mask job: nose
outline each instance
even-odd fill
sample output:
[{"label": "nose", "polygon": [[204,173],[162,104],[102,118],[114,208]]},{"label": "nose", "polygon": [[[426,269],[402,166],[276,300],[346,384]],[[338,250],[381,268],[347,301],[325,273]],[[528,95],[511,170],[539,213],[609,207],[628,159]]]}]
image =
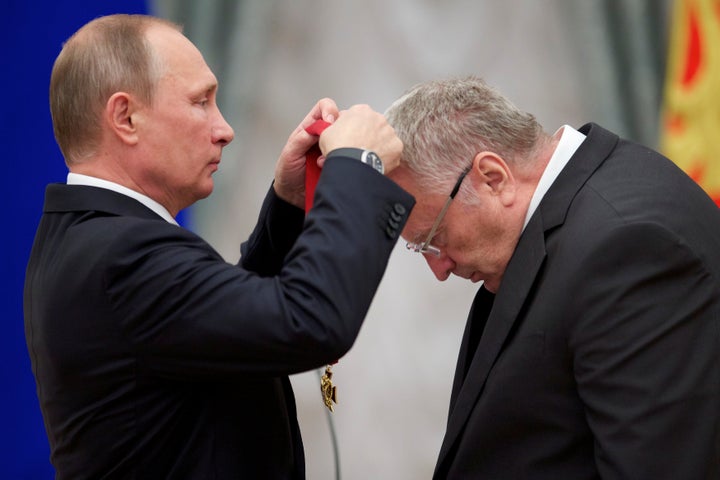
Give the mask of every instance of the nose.
[{"label": "nose", "polygon": [[448,256],[441,252],[440,256],[436,256],[431,254],[424,254],[425,259],[429,267],[439,281],[443,281],[447,280],[455,267],[455,263]]},{"label": "nose", "polygon": [[218,121],[212,132],[213,138],[213,143],[220,143],[223,147],[229,144],[233,140],[234,136],[234,131],[232,127],[227,123],[219,109],[218,110]]}]

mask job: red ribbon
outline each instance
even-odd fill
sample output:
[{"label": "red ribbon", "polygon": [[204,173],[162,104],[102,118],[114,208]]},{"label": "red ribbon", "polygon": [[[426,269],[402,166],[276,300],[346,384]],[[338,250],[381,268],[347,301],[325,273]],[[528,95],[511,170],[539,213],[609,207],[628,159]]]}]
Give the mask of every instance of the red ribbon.
[{"label": "red ribbon", "polygon": [[[317,165],[317,161],[321,154],[319,147],[317,143],[306,153],[306,163],[305,186],[306,190],[305,203],[305,212],[307,213],[312,206],[314,195],[316,185],[319,179],[321,168]],[[308,134],[318,136],[331,124],[321,119],[319,119],[305,129]]]},{"label": "red ribbon", "polygon": [[[312,206],[314,196],[315,188],[320,177],[321,169],[316,162],[322,153],[317,143],[306,153],[306,166],[305,185],[306,189],[305,204],[305,212],[307,213]],[[314,135],[319,137],[322,132],[331,124],[321,119],[319,119],[305,129],[307,133]],[[336,364],[337,360],[331,363]]]}]

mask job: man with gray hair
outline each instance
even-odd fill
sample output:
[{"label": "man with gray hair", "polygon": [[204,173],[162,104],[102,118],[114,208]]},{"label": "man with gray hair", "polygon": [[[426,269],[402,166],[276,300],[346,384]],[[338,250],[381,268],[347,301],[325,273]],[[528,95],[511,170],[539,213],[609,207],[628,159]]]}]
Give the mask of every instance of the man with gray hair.
[{"label": "man with gray hair", "polygon": [[547,135],[532,115],[524,112],[476,77],[430,82],[414,87],[391,107],[386,115],[404,144],[400,166],[389,175],[418,201],[402,233],[410,250],[420,253],[441,282],[453,274],[481,284],[470,311],[457,362],[446,431],[433,478],[438,479],[717,479],[720,472],[720,210],[691,179],[658,152],[625,140],[591,122],[577,130],[567,125]]}]

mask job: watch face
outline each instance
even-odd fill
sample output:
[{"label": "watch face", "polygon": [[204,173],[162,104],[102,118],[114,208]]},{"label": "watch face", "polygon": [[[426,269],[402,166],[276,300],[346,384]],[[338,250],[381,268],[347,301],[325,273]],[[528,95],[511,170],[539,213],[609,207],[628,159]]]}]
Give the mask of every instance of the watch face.
[{"label": "watch face", "polygon": [[384,167],[380,158],[374,152],[365,150],[363,153],[362,158],[363,162],[371,166],[380,173],[384,173]]}]

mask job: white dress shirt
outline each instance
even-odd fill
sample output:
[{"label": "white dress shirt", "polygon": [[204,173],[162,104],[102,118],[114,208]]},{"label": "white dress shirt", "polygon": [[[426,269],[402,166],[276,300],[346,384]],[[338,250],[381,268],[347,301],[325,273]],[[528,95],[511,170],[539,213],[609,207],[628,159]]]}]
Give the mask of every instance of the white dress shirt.
[{"label": "white dress shirt", "polygon": [[70,172],[67,176],[67,185],[84,185],[102,188],[114,191],[132,198],[140,202],[160,216],[168,222],[177,225],[178,224],[171,214],[159,203],[147,196],[116,183],[109,181],[86,175]]},{"label": "white dress shirt", "polygon": [[542,175],[530,202],[523,226],[523,231],[536,210],[543,197],[572,156],[586,138],[586,136],[568,125],[565,125],[558,130],[562,130],[561,138]]}]

